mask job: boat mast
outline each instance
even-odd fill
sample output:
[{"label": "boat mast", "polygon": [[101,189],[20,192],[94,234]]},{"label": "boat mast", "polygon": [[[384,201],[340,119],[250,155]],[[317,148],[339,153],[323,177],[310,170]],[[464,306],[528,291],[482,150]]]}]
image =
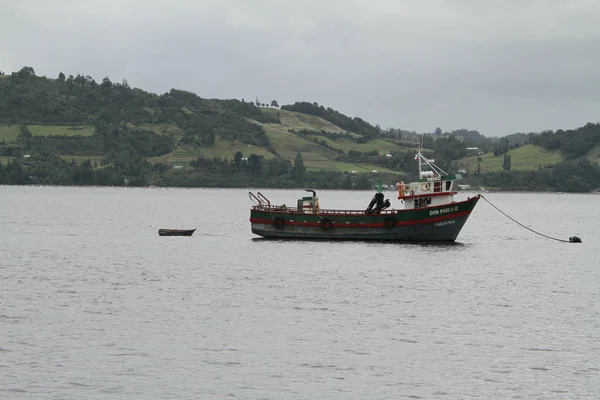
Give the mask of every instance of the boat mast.
[{"label": "boat mast", "polygon": [[419,163],[419,180],[422,176],[422,156],[421,158],[422,151],[423,137],[424,133],[422,133],[421,138],[421,140],[418,139],[418,151],[417,155]]},{"label": "boat mast", "polygon": [[427,165],[434,174],[440,175],[448,175],[445,171],[436,165],[434,160],[425,158],[422,153],[422,148],[424,141],[424,133],[422,133],[420,142],[418,139],[418,151],[416,157],[418,157],[419,165],[419,179],[423,178],[422,177],[423,162]]}]

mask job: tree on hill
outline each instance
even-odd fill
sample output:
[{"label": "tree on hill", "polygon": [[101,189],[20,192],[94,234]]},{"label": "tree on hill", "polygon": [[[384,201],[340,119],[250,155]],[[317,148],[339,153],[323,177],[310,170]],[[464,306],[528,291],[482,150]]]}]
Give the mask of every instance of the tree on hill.
[{"label": "tree on hill", "polygon": [[511,167],[511,158],[510,154],[506,153],[504,154],[503,165],[503,170],[508,171],[510,171]]},{"label": "tree on hill", "polygon": [[35,72],[33,68],[31,67],[26,66],[24,67],[16,73],[14,71],[12,75],[21,78],[35,77]]},{"label": "tree on hill", "polygon": [[108,89],[112,87],[113,86],[112,82],[108,77],[104,77],[101,84],[100,83],[101,88],[106,89]]},{"label": "tree on hill", "polygon": [[483,143],[486,139],[479,131],[475,130],[461,129],[451,131],[451,135],[455,135],[463,140],[468,140],[475,145],[479,145]]},{"label": "tree on hill", "polygon": [[64,73],[62,72],[60,72],[58,76],[58,80],[61,82],[64,82],[66,78]]},{"label": "tree on hill", "polygon": [[508,139],[504,137],[500,139],[500,140],[496,145],[494,152],[494,156],[498,156],[502,154],[504,154],[508,151],[510,147]]},{"label": "tree on hill", "polygon": [[17,143],[23,148],[27,150],[30,150],[32,146],[33,140],[33,136],[29,130],[26,125],[22,124],[19,130],[19,134],[17,139]]},{"label": "tree on hill", "polygon": [[240,168],[241,166],[242,160],[244,157],[242,152],[240,151],[239,151],[234,154],[234,156],[233,163],[236,168]]},{"label": "tree on hill", "polygon": [[302,157],[300,152],[298,152],[295,158],[293,167],[291,173],[292,174],[292,178],[298,185],[302,185],[304,182],[304,178],[306,170],[305,166],[304,166]]},{"label": "tree on hill", "polygon": [[272,100],[271,105],[273,107],[274,107],[278,108],[279,106],[278,102],[276,100]]},{"label": "tree on hill", "polygon": [[434,134],[439,136],[440,135],[442,134],[442,131],[440,127],[437,127],[434,132]]},{"label": "tree on hill", "polygon": [[249,170],[253,172],[257,172],[261,170],[262,168],[262,162],[263,158],[262,157],[255,154],[251,154],[248,158],[248,162]]}]

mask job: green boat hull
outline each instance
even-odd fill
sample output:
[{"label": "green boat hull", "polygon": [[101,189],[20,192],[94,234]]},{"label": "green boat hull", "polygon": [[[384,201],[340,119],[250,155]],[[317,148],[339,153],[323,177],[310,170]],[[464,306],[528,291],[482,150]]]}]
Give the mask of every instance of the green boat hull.
[{"label": "green boat hull", "polygon": [[317,215],[311,214],[294,213],[257,207],[252,208],[250,218],[252,233],[270,239],[333,240],[360,240],[414,242],[454,242],[479,199],[479,194],[465,201],[448,204],[441,206],[412,210],[398,210],[376,214],[367,214],[356,211],[324,210]]}]

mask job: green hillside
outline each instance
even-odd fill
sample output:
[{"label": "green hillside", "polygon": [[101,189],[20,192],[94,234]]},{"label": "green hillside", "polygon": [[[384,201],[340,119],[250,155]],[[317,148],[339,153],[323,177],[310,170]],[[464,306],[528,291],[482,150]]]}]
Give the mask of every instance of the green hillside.
[{"label": "green hillside", "polygon": [[[334,140],[318,135],[311,135],[308,139],[300,137],[287,131],[298,125],[276,124],[262,125],[273,148],[274,152],[263,146],[247,144],[240,141],[217,137],[213,145],[209,147],[188,146],[179,143],[173,151],[159,156],[150,157],[148,161],[182,165],[186,165],[191,161],[199,157],[233,159],[236,152],[241,152],[245,155],[256,154],[267,159],[279,156],[291,161],[295,158],[297,153],[302,153],[305,165],[310,170],[319,170],[343,172],[369,172],[376,170],[383,172],[398,172],[385,167],[364,163],[349,163],[335,160],[340,154],[323,146],[310,139],[323,140],[331,146],[346,153],[352,150],[362,152],[378,151],[382,156],[388,153],[409,150],[379,138],[363,143],[353,142],[343,137]],[[33,136],[93,136],[96,129],[92,126],[26,125]],[[160,125],[144,124],[142,128],[161,134],[171,134],[179,138],[183,137],[180,131],[175,125]],[[332,129],[328,132],[341,132],[340,129],[316,117],[311,117],[306,119],[303,127],[312,130],[327,128]],[[8,143],[16,143],[19,132],[19,126],[0,126],[0,140],[4,140]],[[285,114],[293,115],[295,120],[302,118],[302,114],[291,112]],[[69,159],[69,154],[60,154],[64,159]],[[78,154],[75,159],[83,159],[85,155]],[[97,155],[89,154],[90,157],[97,159]],[[292,121],[289,117],[286,122]]]},{"label": "green hillside", "polygon": [[[511,156],[511,170],[516,171],[526,171],[537,170],[542,166],[553,165],[561,162],[565,160],[564,156],[557,151],[550,151],[535,145],[528,144],[512,150],[507,153]],[[456,161],[458,168],[473,173],[477,170],[478,158],[481,158],[480,171],[482,173],[496,172],[503,171],[503,155],[495,156],[492,152],[477,156],[472,156],[463,158]]]},{"label": "green hillside", "polygon": [[[291,129],[300,131],[304,129],[316,131],[323,131],[342,134],[346,132],[345,130],[319,117],[298,112],[269,108],[261,108],[261,111],[266,114],[278,118],[280,122],[276,125],[283,127],[287,130]],[[361,136],[350,132],[353,137],[359,137]]]},{"label": "green hillside", "polygon": [[[88,156],[92,159],[115,156],[109,151],[121,147],[117,143],[107,144],[107,138],[118,141],[127,136],[134,142],[141,131],[147,136],[169,137],[173,144],[160,147],[168,152],[150,150],[146,155],[149,162],[180,165],[187,168],[192,161],[201,158],[232,160],[238,151],[245,157],[254,154],[266,160],[277,158],[292,162],[300,152],[305,166],[309,171],[353,172],[358,173],[377,171],[399,174],[401,170],[385,162],[384,154],[404,152],[410,149],[380,138],[370,138],[344,129],[318,116],[280,109],[261,107],[235,100],[207,100],[188,92],[174,90],[161,96],[130,88],[125,84],[112,83],[105,78],[101,84],[81,75],[51,79],[36,76],[32,69],[25,68],[17,73],[4,76],[3,87],[7,94],[7,101],[0,103],[0,139],[11,145],[13,154],[32,153],[18,139],[22,125],[32,137],[32,141],[65,159],[78,160]],[[99,142],[91,143],[95,137],[102,137],[102,150]],[[31,97],[40,99],[39,104],[30,104]],[[295,134],[299,131],[315,133],[310,135]],[[46,141],[36,140],[35,137],[45,137]]]},{"label": "green hillside", "polygon": [[[340,186],[342,179],[347,187],[371,185],[379,178],[395,181],[405,173],[401,152],[415,151],[396,142],[371,135],[378,130],[364,121],[347,117],[340,113],[325,113],[325,117],[334,118],[349,127],[356,127],[362,134],[341,127],[319,116],[292,110],[264,107],[237,100],[204,99],[193,93],[174,89],[161,95],[130,88],[126,82],[114,83],[105,78],[99,83],[89,76],[60,74],[56,79],[37,76],[32,67],[25,67],[20,71],[4,76],[0,83],[0,162],[7,167],[10,161],[20,166],[15,176],[27,176],[40,182],[70,182],[69,174],[51,172],[54,168],[90,168],[82,172],[81,180],[133,181],[137,184],[149,183],[182,185],[215,184],[225,176],[235,185],[255,181],[270,185],[296,185],[309,178],[317,184]],[[367,174],[368,178],[357,181],[360,174]],[[311,174],[330,174],[324,179]],[[4,177],[10,182],[18,182],[17,178]],[[395,154],[398,158],[391,161],[389,153]],[[59,164],[63,159],[70,165]],[[345,179],[341,174],[353,175]]]}]

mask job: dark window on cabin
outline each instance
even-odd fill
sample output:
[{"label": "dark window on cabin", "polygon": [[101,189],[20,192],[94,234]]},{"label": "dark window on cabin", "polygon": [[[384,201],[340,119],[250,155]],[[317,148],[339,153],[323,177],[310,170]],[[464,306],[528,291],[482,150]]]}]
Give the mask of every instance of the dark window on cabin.
[{"label": "dark window on cabin", "polygon": [[452,182],[450,181],[446,181],[446,191],[449,191],[451,187]]},{"label": "dark window on cabin", "polygon": [[431,203],[431,198],[429,197],[425,198],[414,199],[414,208],[423,208],[428,207]]}]

